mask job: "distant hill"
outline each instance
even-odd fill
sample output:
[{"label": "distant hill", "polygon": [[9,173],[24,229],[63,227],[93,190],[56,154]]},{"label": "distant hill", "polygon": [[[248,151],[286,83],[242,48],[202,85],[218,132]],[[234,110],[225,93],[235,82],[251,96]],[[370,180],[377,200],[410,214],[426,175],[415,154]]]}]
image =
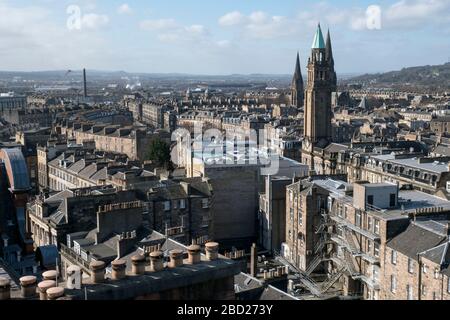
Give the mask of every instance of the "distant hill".
[{"label": "distant hill", "polygon": [[447,90],[450,89],[450,62],[442,65],[410,67],[397,71],[393,71],[384,73],[370,74],[361,75],[350,79],[348,81],[361,83],[365,85],[396,87],[411,87],[437,89],[443,89]]}]

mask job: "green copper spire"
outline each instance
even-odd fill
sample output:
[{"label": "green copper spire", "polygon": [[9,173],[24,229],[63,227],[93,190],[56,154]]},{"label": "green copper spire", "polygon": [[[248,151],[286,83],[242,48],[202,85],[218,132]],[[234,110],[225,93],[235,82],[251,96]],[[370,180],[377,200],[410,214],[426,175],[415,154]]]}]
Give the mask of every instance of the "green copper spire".
[{"label": "green copper spire", "polygon": [[319,22],[318,27],[313,41],[312,48],[313,49],[323,49],[326,47],[321,28]]}]

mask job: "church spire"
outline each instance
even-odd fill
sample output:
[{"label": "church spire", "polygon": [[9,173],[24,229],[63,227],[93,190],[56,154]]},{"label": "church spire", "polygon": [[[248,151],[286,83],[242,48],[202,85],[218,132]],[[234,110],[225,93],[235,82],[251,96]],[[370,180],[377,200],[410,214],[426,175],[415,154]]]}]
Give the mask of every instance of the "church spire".
[{"label": "church spire", "polygon": [[325,44],[321,28],[320,23],[319,23],[315,34],[312,46],[312,49],[323,49],[325,48]]},{"label": "church spire", "polygon": [[302,80],[301,81],[303,82],[301,70],[300,63],[299,53],[297,52],[296,64],[295,68],[294,77],[294,81]]},{"label": "church spire", "polygon": [[294,74],[291,87],[291,104],[296,107],[299,108],[303,107],[304,99],[304,91],[303,80],[301,71],[299,53],[297,52],[296,62]]},{"label": "church spire", "polygon": [[333,61],[333,55],[331,41],[330,32],[329,29],[327,33],[326,46],[326,60],[331,61]]}]

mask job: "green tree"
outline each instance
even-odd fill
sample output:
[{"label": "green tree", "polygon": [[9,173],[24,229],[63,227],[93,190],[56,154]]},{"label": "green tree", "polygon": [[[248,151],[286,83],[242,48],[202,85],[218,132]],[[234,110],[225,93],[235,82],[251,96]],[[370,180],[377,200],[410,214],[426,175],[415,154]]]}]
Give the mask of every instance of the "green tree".
[{"label": "green tree", "polygon": [[151,160],[159,166],[163,167],[167,169],[172,169],[172,164],[170,158],[171,149],[170,151],[170,145],[161,139],[157,138],[151,142],[146,153],[145,158],[147,160]]}]

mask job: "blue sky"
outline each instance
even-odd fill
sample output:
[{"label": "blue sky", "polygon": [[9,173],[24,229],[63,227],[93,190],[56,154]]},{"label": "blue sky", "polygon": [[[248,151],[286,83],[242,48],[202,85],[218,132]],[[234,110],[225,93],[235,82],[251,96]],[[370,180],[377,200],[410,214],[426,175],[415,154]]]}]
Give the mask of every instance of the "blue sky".
[{"label": "blue sky", "polygon": [[[40,0],[0,0],[0,70],[33,70],[78,69],[122,70],[133,72],[174,72],[204,74],[261,73],[293,73],[296,51],[300,52],[302,66],[304,70],[316,26],[319,20],[324,30],[330,27],[338,73],[352,73],[386,71],[414,65],[440,64],[450,60],[450,0],[337,1],[271,0]],[[69,5],[80,10],[67,12]]]}]

